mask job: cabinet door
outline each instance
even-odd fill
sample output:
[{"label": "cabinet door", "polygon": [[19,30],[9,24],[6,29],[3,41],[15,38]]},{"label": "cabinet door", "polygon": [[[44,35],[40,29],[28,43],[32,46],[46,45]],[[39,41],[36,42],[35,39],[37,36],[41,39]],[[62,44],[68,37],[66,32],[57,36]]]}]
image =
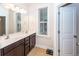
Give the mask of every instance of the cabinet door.
[{"label": "cabinet door", "polygon": [[30,51],[33,47],[33,38],[30,38]]},{"label": "cabinet door", "polygon": [[32,46],[34,49],[36,42],[36,36],[37,35],[33,34],[32,42]]},{"label": "cabinet door", "polygon": [[16,54],[16,49],[14,49],[4,55],[5,56],[15,56]]},{"label": "cabinet door", "polygon": [[32,46],[34,49],[35,43],[35,38],[33,36],[32,41]]},{"label": "cabinet door", "polygon": [[32,34],[30,37],[30,51],[33,47],[34,48],[36,41],[36,34]]},{"label": "cabinet door", "polygon": [[5,56],[24,56],[24,44],[22,44],[18,46],[7,53],[6,52]]},{"label": "cabinet door", "polygon": [[34,48],[34,38],[32,38],[32,48]]},{"label": "cabinet door", "polygon": [[16,56],[24,56],[24,44],[22,44],[15,48],[16,49],[15,53],[16,51]]},{"label": "cabinet door", "polygon": [[25,46],[25,56],[29,53],[30,49],[29,46]]}]

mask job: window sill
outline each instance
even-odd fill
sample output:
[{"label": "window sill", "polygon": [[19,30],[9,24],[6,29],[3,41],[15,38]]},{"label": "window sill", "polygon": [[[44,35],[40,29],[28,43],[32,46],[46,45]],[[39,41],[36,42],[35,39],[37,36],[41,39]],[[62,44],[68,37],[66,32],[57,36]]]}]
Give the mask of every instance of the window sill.
[{"label": "window sill", "polygon": [[43,35],[37,34],[37,36],[46,37],[50,37],[47,35]]}]

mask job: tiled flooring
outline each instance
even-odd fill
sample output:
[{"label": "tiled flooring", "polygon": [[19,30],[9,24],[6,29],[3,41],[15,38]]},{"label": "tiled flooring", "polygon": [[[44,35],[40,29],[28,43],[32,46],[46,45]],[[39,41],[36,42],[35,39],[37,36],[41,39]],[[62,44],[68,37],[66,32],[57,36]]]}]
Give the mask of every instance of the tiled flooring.
[{"label": "tiled flooring", "polygon": [[29,56],[52,56],[47,54],[46,53],[46,49],[39,48],[35,47],[35,49],[34,47],[28,55]]}]

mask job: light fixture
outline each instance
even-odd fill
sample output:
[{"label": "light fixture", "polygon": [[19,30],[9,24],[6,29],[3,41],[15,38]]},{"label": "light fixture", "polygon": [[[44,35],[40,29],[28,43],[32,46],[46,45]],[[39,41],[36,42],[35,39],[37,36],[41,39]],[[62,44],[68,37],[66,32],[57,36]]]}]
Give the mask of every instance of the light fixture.
[{"label": "light fixture", "polygon": [[20,10],[21,13],[26,13],[26,12],[22,7]]},{"label": "light fixture", "polygon": [[20,12],[20,8],[19,7],[15,7],[15,12]]},{"label": "light fixture", "polygon": [[25,9],[18,7],[13,4],[4,4],[4,7],[13,11],[21,13],[27,13]]},{"label": "light fixture", "polygon": [[5,7],[4,5],[5,8],[10,9],[10,7],[6,5]]},{"label": "light fixture", "polygon": [[14,10],[15,6],[12,4],[3,4],[5,8]]}]

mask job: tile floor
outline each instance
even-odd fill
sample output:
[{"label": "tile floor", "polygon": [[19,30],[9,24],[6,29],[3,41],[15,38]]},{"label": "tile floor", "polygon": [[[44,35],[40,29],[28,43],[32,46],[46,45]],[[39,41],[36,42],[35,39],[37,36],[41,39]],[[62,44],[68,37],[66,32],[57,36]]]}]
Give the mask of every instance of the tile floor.
[{"label": "tile floor", "polygon": [[35,47],[35,49],[34,47],[28,55],[29,56],[52,56],[50,55],[46,54],[46,49],[42,49],[42,48]]}]

